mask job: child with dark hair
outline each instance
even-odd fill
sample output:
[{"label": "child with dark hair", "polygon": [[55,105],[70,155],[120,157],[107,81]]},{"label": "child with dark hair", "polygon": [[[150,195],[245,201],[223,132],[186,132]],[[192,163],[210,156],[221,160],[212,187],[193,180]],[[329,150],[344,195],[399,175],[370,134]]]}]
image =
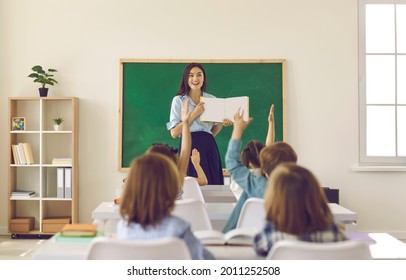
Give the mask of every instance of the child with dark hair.
[{"label": "child with dark hair", "polygon": [[228,171],[235,182],[241,187],[243,191],[232,212],[228,221],[223,229],[223,232],[227,232],[230,230],[235,228],[242,208],[246,200],[251,197],[255,197],[262,198],[264,194],[268,178],[273,170],[279,163],[286,162],[297,162],[297,155],[291,146],[285,142],[279,142],[268,145],[262,149],[259,156],[262,176],[254,176],[249,169],[242,164],[240,156],[241,142],[241,138],[244,131],[253,119],[249,117],[248,121],[244,121],[243,116],[244,113],[239,110],[234,114],[234,126],[231,138],[228,147],[226,155],[226,166]]}]

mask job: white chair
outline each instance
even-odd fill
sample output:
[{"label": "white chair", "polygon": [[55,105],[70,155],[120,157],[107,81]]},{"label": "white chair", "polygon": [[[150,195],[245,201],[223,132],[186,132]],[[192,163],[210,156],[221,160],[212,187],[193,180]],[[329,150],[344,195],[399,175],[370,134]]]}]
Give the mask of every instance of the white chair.
[{"label": "white chair", "polygon": [[199,200],[203,202],[205,202],[202,192],[196,178],[187,176],[188,177],[185,177],[183,185],[183,192],[182,197],[183,199],[187,199],[191,198]]},{"label": "white chair", "polygon": [[191,255],[185,242],[179,238],[173,237],[149,240],[121,240],[105,237],[97,237],[92,242],[86,255],[86,259],[91,260],[191,260]]},{"label": "white chair", "polygon": [[179,217],[183,219],[188,222],[191,226],[192,231],[205,230],[212,230],[212,226],[209,218],[205,204],[202,201],[194,199],[183,199],[181,200],[176,200],[174,210],[172,211],[172,215]]},{"label": "white chair", "polygon": [[265,221],[265,215],[264,200],[261,198],[248,198],[244,204],[241,210],[239,218],[237,222],[236,228],[249,228],[247,227],[253,228],[259,231],[263,228]]},{"label": "white chair", "polygon": [[273,245],[266,258],[270,260],[359,260],[372,259],[369,247],[367,243],[361,241],[351,240],[337,242],[321,243],[308,242],[295,240],[279,240]]}]

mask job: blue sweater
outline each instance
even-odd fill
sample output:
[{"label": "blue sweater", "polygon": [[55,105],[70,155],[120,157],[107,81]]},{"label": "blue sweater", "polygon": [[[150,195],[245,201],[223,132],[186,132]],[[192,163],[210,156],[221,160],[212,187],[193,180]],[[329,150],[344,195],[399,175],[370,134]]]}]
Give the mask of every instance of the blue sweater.
[{"label": "blue sweater", "polygon": [[263,198],[263,197],[267,183],[267,179],[262,176],[256,176],[251,173],[249,169],[242,164],[240,156],[241,145],[241,141],[231,139],[229,142],[227,152],[225,157],[226,167],[227,171],[231,174],[232,179],[243,189],[243,191],[227,223],[223,229],[224,233],[236,227],[239,216],[242,208],[246,200],[251,197]]}]

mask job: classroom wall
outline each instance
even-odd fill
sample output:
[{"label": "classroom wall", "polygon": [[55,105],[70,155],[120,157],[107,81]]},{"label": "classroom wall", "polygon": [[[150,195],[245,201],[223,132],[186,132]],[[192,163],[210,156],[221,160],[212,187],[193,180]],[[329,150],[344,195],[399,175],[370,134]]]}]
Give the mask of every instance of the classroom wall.
[{"label": "classroom wall", "polygon": [[208,0],[200,2],[155,0],[116,0],[75,0],[65,1],[43,0],[30,1],[20,0],[0,0],[0,234],[7,231],[7,174],[8,138],[7,97],[12,96],[37,96],[37,86],[27,77],[32,66],[37,64],[58,69],[57,77],[60,84],[50,89],[50,96],[77,96],[80,100],[79,142],[80,222],[91,222],[91,212],[101,201],[112,201],[115,189],[127,174],[117,171],[118,152],[119,58],[182,59],[264,59],[283,58],[287,60],[286,68],[288,125],[288,141],[298,153],[299,163],[311,169],[324,185],[340,188],[340,203],[358,213],[358,230],[395,233],[399,236],[406,233],[406,209],[404,205],[406,172],[354,172],[349,169],[358,163],[357,21],[357,0],[283,0],[221,0]]}]

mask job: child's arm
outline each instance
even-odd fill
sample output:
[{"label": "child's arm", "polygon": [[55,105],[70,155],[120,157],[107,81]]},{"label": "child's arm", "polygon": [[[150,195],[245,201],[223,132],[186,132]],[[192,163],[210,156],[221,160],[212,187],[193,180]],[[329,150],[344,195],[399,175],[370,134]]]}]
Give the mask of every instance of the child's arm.
[{"label": "child's arm", "polygon": [[268,146],[274,143],[275,141],[275,132],[274,113],[274,104],[272,104],[270,108],[269,116],[268,117],[268,121],[269,125],[268,126],[268,130],[266,140],[266,146]]},{"label": "child's arm", "polygon": [[183,185],[184,179],[186,175],[187,169],[187,167],[189,163],[189,157],[191,149],[191,137],[189,121],[190,112],[188,112],[188,107],[189,99],[187,99],[182,105],[181,117],[182,123],[182,137],[181,150],[179,156],[179,160],[178,164],[180,180],[181,180],[181,185]]},{"label": "child's arm", "polygon": [[208,183],[207,177],[206,177],[205,173],[200,164],[200,154],[197,149],[193,149],[192,151],[191,160],[194,167],[197,173],[197,177],[198,176],[196,179],[200,186],[207,185]]},{"label": "child's arm", "polygon": [[253,119],[251,118],[247,121],[243,121],[243,111],[240,117],[239,109],[234,116],[234,125],[232,134],[227,150],[225,158],[227,171],[230,172],[231,176],[236,183],[247,193],[249,197],[262,197],[264,190],[264,186],[267,180],[265,177],[252,175],[250,171],[247,167],[242,164],[241,159],[240,153],[241,147],[241,137],[244,131],[249,124]]}]

